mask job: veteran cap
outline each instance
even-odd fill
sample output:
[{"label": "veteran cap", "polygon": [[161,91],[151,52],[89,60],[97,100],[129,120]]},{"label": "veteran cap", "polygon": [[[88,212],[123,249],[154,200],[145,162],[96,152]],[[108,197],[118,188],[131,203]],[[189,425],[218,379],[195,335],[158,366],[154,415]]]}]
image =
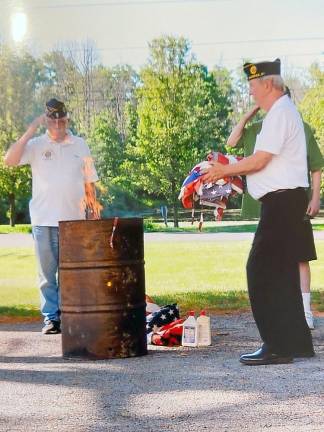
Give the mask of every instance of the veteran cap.
[{"label": "veteran cap", "polygon": [[281,63],[279,58],[275,59],[277,60],[272,61],[268,61],[256,63],[245,63],[243,66],[244,73],[245,73],[249,81],[253,79],[260,78],[264,76],[275,75],[280,75],[280,69]]},{"label": "veteran cap", "polygon": [[53,98],[46,102],[46,106],[45,111],[46,116],[52,119],[59,119],[67,116],[67,111],[64,103],[54,98]]}]

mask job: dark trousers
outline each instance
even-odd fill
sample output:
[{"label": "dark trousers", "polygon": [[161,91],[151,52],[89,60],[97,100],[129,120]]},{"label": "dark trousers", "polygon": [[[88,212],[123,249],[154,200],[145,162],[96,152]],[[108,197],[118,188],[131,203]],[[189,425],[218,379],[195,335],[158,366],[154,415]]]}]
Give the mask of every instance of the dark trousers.
[{"label": "dark trousers", "polygon": [[308,202],[306,192],[301,187],[297,189],[273,192],[262,197],[261,216],[249,256],[247,264],[247,270],[248,288],[253,315],[263,341],[272,352],[285,355],[304,354],[313,354],[313,348],[311,335],[305,319],[300,284],[298,257],[300,249],[300,238],[298,234],[303,222]]}]

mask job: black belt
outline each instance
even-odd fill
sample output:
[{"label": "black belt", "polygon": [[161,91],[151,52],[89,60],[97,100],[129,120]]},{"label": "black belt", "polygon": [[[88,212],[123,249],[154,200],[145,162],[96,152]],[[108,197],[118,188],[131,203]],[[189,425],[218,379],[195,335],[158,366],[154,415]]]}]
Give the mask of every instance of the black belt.
[{"label": "black belt", "polygon": [[279,189],[275,191],[270,192],[266,194],[260,198],[258,199],[261,201],[263,201],[266,197],[270,197],[279,193],[291,191],[304,190],[306,189],[302,187],[296,187],[298,188],[288,189]]}]

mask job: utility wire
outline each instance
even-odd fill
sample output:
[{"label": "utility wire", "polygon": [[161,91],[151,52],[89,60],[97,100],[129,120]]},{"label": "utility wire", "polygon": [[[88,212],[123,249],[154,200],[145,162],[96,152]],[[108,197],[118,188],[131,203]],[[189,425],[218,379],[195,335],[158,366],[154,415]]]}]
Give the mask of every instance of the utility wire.
[{"label": "utility wire", "polygon": [[[274,39],[254,40],[232,41],[206,42],[192,42],[191,45],[193,47],[214,46],[221,45],[231,45],[233,44],[238,45],[242,44],[265,43],[269,43],[302,41],[306,41],[323,40],[324,42],[324,37],[316,37],[312,38],[300,38]],[[100,51],[120,51],[125,50],[129,51],[142,50],[147,50],[149,42],[147,45],[131,46],[110,47],[94,48],[95,50]],[[83,51],[83,47],[73,47],[71,48],[63,48],[62,51]],[[324,54],[324,51],[316,53],[308,53],[309,55],[318,54]],[[305,55],[303,54],[295,54],[298,55]],[[290,52],[288,55],[292,55]]]},{"label": "utility wire", "polygon": [[[228,3],[241,0],[146,0],[137,0],[133,1],[127,0],[122,0],[118,1],[104,2],[89,3],[91,2],[83,3],[58,4],[44,5],[40,5],[32,6],[24,5],[24,10],[47,9],[61,9],[70,8],[93,7],[110,7],[127,6],[156,5],[185,4],[194,3],[198,4],[205,3]],[[11,7],[10,3],[9,5],[3,5],[3,7]]]}]

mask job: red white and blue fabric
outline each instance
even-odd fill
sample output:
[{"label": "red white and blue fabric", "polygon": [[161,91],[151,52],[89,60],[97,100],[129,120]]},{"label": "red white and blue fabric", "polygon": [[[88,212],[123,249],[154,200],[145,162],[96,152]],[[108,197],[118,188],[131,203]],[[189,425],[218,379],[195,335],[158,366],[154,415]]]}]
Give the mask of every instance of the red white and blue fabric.
[{"label": "red white and blue fabric", "polygon": [[178,319],[169,324],[163,326],[153,331],[150,338],[151,344],[161,346],[170,346],[168,347],[176,346],[180,346],[182,341],[183,325],[184,319]]},{"label": "red white and blue fabric", "polygon": [[154,312],[151,314],[146,316],[146,330],[148,334],[152,332],[154,327],[161,327],[174,321],[180,318],[179,314],[179,310],[177,305],[175,302],[174,304],[161,307],[158,311]]},{"label": "red white and blue fabric", "polygon": [[214,183],[203,184],[201,177],[203,170],[210,167],[210,162],[215,161],[225,165],[235,163],[236,163],[243,158],[230,155],[224,155],[218,152],[212,152],[207,156],[207,161],[203,161],[193,167],[189,174],[183,182],[179,196],[179,198],[185,208],[193,208],[196,201],[202,206],[206,206],[215,208],[215,216],[217,220],[221,220],[229,198],[237,193],[242,194],[243,192],[243,182],[240,176],[227,177],[223,179],[220,179]]},{"label": "red white and blue fabric", "polygon": [[168,305],[161,308],[150,296],[146,295],[146,306],[147,332],[147,340],[148,344],[171,347],[181,345],[184,319],[179,319],[179,310],[176,304]]}]

